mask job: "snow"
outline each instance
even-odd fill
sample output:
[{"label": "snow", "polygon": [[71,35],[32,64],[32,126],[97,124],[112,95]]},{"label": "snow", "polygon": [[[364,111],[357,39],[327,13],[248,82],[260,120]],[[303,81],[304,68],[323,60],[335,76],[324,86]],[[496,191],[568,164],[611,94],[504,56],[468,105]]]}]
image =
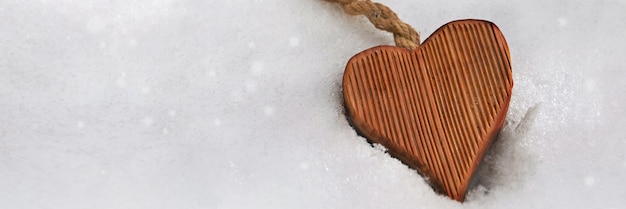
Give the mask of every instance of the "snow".
[{"label": "snow", "polygon": [[501,136],[487,157],[477,186],[463,205],[434,193],[421,176],[384,152],[384,148],[370,145],[349,126],[342,112],[340,87],[343,68],[351,56],[372,46],[394,43],[390,35],[376,30],[365,18],[348,16],[335,4],[324,1],[241,1],[174,1],[170,0],[104,1],[25,1],[2,0],[0,6],[0,208],[599,208],[626,208],[626,133],[625,129],[626,49],[625,33],[626,0],[522,1],[471,0],[411,1],[380,1],[395,10],[401,18],[420,31],[424,39],[445,22],[465,18],[486,19],[496,23],[506,36],[512,55],[515,86],[508,117]]}]

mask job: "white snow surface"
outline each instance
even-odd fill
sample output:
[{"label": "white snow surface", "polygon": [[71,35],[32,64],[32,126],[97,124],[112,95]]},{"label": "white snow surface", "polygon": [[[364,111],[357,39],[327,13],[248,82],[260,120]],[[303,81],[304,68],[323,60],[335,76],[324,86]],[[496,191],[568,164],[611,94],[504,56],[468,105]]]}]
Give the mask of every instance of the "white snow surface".
[{"label": "white snow surface", "polygon": [[505,128],[485,160],[486,167],[480,175],[479,186],[472,190],[466,203],[458,203],[435,193],[418,174],[384,152],[384,148],[370,145],[350,127],[343,113],[340,88],[343,69],[350,56],[373,46],[393,44],[392,35],[377,30],[363,17],[347,16],[337,4],[319,0],[262,1],[122,0],[0,0],[0,208],[393,208],[562,208],[613,209],[626,208],[626,111],[626,40],[626,2],[622,0],[557,0],[499,1],[495,0],[379,1],[389,6],[405,21],[420,31],[424,39],[444,23],[458,19],[485,19],[496,23],[507,37],[512,56],[515,85]]}]

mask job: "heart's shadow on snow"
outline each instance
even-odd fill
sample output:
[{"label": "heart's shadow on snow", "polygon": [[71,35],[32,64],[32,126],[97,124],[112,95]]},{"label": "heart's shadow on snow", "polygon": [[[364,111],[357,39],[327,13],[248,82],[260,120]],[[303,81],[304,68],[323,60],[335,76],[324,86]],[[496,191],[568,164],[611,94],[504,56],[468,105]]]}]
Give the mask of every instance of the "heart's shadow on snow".
[{"label": "heart's shadow on snow", "polygon": [[529,108],[523,116],[518,120],[507,118],[504,126],[497,139],[487,153],[477,173],[472,186],[468,192],[467,201],[489,198],[491,193],[501,190],[518,190],[523,187],[530,178],[535,173],[538,160],[537,156],[533,155],[523,144],[526,143],[528,133],[533,130],[533,126],[541,109],[541,104],[539,103]]}]

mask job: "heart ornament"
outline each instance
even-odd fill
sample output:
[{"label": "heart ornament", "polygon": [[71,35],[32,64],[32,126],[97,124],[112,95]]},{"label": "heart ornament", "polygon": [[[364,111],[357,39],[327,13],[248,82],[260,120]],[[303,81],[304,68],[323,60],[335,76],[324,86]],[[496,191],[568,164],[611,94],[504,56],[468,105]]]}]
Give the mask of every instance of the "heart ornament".
[{"label": "heart ornament", "polygon": [[352,57],[347,64],[343,79],[343,91],[346,113],[351,123],[359,133],[373,143],[379,143],[386,147],[390,154],[423,175],[436,191],[458,201],[463,201],[473,178],[485,154],[502,127],[509,105],[513,85],[510,56],[505,38],[495,24],[480,20],[460,20],[446,24],[434,32],[424,43],[414,50],[390,46],[380,46],[368,49]]}]

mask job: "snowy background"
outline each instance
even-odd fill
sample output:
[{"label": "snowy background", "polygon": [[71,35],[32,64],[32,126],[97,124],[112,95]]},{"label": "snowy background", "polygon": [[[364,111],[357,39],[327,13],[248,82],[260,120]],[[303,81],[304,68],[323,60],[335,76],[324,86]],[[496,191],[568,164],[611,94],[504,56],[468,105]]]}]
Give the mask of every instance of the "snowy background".
[{"label": "snowy background", "polygon": [[496,23],[507,37],[512,56],[515,85],[508,118],[500,138],[486,160],[487,167],[481,175],[480,184],[463,204],[434,193],[418,174],[377,148],[372,147],[349,126],[342,112],[340,83],[344,65],[352,55],[373,46],[393,43],[391,35],[377,30],[364,18],[348,16],[335,4],[319,0],[262,1],[122,0],[97,1],[71,0],[0,0],[0,208],[424,208],[555,208],[626,209],[626,94],[626,23],[626,0],[540,0],[518,1],[477,0],[399,1],[379,0],[396,11],[402,19],[420,31],[424,39],[445,22],[466,18],[486,19]]}]

